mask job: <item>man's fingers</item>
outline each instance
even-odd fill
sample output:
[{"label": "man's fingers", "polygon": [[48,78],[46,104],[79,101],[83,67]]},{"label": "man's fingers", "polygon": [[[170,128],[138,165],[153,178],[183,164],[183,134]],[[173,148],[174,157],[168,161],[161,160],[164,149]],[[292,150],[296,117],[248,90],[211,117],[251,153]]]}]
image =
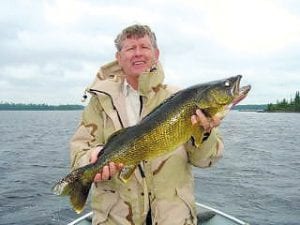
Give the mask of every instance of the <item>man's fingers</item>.
[{"label": "man's fingers", "polygon": [[215,117],[212,118],[212,125],[213,127],[211,128],[219,126],[221,123],[221,119],[220,118],[215,116]]},{"label": "man's fingers", "polygon": [[122,163],[119,163],[117,164],[113,162],[111,162],[109,163],[109,167],[110,177],[111,177],[117,174],[124,166]]},{"label": "man's fingers", "polygon": [[114,162],[110,162],[108,165],[104,166],[100,172],[96,174],[95,179],[94,177],[94,182],[98,182],[108,180],[115,175],[125,166],[122,163],[116,164]]},{"label": "man's fingers", "polygon": [[109,165],[109,171],[110,177],[114,176],[117,172],[117,168],[115,164],[116,163],[110,162]]},{"label": "man's fingers", "polygon": [[197,118],[200,124],[201,124],[205,131],[210,131],[211,129],[210,124],[208,119],[200,109],[197,109],[196,112]]},{"label": "man's fingers", "polygon": [[191,120],[192,124],[194,125],[198,122],[197,117],[196,115],[192,115]]},{"label": "man's fingers", "polygon": [[110,177],[110,173],[109,166],[107,165],[103,167],[101,174],[101,180],[108,180]]},{"label": "man's fingers", "polygon": [[110,176],[109,173],[109,166],[104,166],[102,170],[98,173],[96,174],[94,178],[94,182],[98,182],[106,180],[108,180]]},{"label": "man's fingers", "polygon": [[123,163],[118,163],[117,165],[116,163],[117,169],[118,171],[122,170],[124,166]]},{"label": "man's fingers", "polygon": [[100,182],[101,180],[101,174],[99,173],[97,173],[94,178],[94,182]]},{"label": "man's fingers", "polygon": [[201,127],[202,126],[205,132],[211,132],[212,129],[220,125],[221,121],[221,119],[217,117],[216,116],[212,118],[208,118],[200,109],[197,109],[195,115],[192,115],[191,120],[192,124],[194,125],[198,123]]}]

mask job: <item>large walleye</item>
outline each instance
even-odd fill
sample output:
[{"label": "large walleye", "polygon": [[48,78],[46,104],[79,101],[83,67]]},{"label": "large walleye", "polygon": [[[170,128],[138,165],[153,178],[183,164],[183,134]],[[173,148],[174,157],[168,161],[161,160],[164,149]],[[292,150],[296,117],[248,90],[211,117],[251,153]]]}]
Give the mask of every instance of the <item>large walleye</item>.
[{"label": "large walleye", "polygon": [[199,107],[208,117],[216,116],[222,118],[227,114],[232,106],[236,104],[244,98],[250,90],[250,86],[239,87],[242,76],[238,75],[230,78],[197,85],[191,87],[180,91],[167,99],[136,125],[118,131],[109,138],[106,144],[100,153],[96,162],[75,170],[58,182],[53,188],[53,192],[59,195],[70,195],[71,204],[76,212],[80,213],[84,206],[92,183],[95,175],[102,167],[110,162],[123,163],[125,167],[121,171],[119,176],[122,181],[126,182],[130,177],[139,163],[144,160],[150,160],[172,151],[192,138],[194,143],[197,147],[203,142],[204,130],[198,125],[192,125],[191,121],[191,117]]}]

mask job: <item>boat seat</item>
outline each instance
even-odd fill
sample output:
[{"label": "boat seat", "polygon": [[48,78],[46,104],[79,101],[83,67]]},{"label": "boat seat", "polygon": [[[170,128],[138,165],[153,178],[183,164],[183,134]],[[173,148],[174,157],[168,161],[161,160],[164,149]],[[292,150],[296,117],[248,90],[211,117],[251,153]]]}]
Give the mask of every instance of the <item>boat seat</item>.
[{"label": "boat seat", "polygon": [[197,216],[197,221],[198,225],[201,225],[206,222],[213,218],[216,214],[215,212],[211,211],[203,211],[205,212],[198,213]]}]

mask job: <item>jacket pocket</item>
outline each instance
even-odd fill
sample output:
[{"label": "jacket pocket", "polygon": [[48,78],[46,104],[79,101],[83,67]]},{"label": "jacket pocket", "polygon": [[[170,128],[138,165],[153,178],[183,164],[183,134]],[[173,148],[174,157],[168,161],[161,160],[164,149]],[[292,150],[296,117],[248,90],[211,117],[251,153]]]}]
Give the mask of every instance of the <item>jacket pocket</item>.
[{"label": "jacket pocket", "polygon": [[105,187],[107,186],[103,184],[103,187],[94,188],[91,200],[91,205],[93,212],[93,224],[99,224],[103,223],[108,220],[108,215],[109,215],[112,209],[117,203],[119,198],[119,194],[115,191]]}]

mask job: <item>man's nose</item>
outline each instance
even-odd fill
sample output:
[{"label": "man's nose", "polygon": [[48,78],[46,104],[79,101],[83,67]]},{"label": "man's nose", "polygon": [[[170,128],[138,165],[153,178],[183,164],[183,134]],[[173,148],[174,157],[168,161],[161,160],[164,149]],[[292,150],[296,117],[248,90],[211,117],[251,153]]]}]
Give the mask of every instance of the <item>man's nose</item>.
[{"label": "man's nose", "polygon": [[138,46],[135,50],[135,55],[141,55],[142,53],[142,49],[139,47]]}]

